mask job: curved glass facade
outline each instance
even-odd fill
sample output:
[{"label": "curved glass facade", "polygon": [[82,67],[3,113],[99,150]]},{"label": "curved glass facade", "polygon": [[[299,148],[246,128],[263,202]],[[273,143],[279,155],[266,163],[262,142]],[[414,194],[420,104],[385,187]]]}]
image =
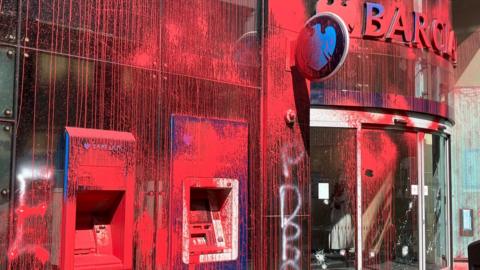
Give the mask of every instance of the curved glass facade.
[{"label": "curved glass facade", "polygon": [[[422,112],[451,119],[453,112],[448,94],[453,90],[454,74],[453,56],[447,56],[447,48],[457,50],[448,43],[451,26],[449,9],[443,8],[451,2],[447,1],[412,0],[395,3],[388,1],[377,1],[368,6],[369,2],[355,1],[318,1],[316,7],[317,12],[334,12],[342,17],[350,30],[351,42],[350,53],[344,66],[336,77],[320,83],[312,83],[312,105],[360,106],[399,110]],[[436,31],[436,22],[442,22],[441,31]],[[370,27],[378,31],[371,33]],[[377,11],[373,6],[381,9]]]},{"label": "curved glass facade", "polygon": [[388,109],[422,112],[447,118],[452,117],[453,112],[450,108],[449,98],[454,80],[454,68],[452,64],[443,58],[423,50],[406,47],[402,45],[370,40],[352,39],[349,54],[344,65],[334,77],[325,81],[311,84],[311,99],[312,105],[330,105],[349,106],[372,107]]}]

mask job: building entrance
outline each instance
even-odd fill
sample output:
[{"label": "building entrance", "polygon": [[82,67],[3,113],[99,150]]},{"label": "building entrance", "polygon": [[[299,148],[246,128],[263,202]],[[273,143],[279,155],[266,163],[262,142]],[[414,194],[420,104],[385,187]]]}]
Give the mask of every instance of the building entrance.
[{"label": "building entrance", "polygon": [[444,269],[449,267],[451,261],[450,247],[448,153],[448,128],[436,122],[417,118],[395,115],[320,109],[311,109],[310,147],[311,167],[311,269]]}]

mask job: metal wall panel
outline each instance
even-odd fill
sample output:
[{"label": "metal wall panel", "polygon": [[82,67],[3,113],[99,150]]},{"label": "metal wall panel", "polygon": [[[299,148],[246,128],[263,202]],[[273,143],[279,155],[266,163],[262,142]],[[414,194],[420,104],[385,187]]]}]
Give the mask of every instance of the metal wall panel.
[{"label": "metal wall panel", "polygon": [[1,46],[0,49],[0,107],[0,118],[13,118],[14,114],[13,112],[14,98],[15,69],[15,65],[16,51],[14,47],[5,47]]},{"label": "metal wall panel", "polygon": [[0,122],[0,220],[3,220],[0,224],[0,268],[7,264],[8,237],[10,224],[8,222],[10,214],[10,195],[11,189],[10,185],[11,175],[11,164],[12,132],[12,125],[7,123]]}]

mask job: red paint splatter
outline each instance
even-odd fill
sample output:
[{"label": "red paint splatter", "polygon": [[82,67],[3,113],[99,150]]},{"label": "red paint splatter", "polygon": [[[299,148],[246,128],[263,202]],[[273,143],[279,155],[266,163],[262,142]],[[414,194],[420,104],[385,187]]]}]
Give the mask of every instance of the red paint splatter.
[{"label": "red paint splatter", "polygon": [[154,237],[154,227],[153,220],[147,212],[143,212],[141,216],[138,219],[135,228],[135,232],[137,233],[138,241],[139,246],[142,258],[144,260],[148,259],[153,249]]},{"label": "red paint splatter", "polygon": [[272,18],[271,22],[270,22],[273,26],[286,29],[295,31],[299,31],[304,25],[308,18],[307,11],[303,0],[294,0],[288,1],[288,5],[284,0],[276,0],[272,1],[269,1],[269,6]]},{"label": "red paint splatter", "polygon": [[18,219],[19,217],[19,225],[22,225],[26,218],[34,216],[39,216],[44,217],[47,209],[48,208],[46,203],[41,203],[36,206],[32,207],[30,207],[25,205],[20,207],[16,209],[15,214],[16,212]]},{"label": "red paint splatter", "polygon": [[11,262],[15,260],[21,254],[31,254],[44,266],[49,259],[50,255],[49,251],[42,247],[38,245],[25,245],[27,246],[12,249],[8,252],[8,256],[9,262]]},{"label": "red paint splatter", "polygon": [[19,255],[26,253],[30,253],[34,254],[37,259],[44,264],[48,260],[49,256],[49,252],[45,249],[39,245],[29,245],[24,242],[25,234],[29,234],[28,232],[31,226],[27,226],[26,221],[31,218],[37,217],[44,218],[48,207],[46,203],[41,203],[37,205],[32,207],[25,205],[19,206],[15,211],[18,219],[15,238],[12,244],[9,249],[8,254],[8,258],[10,263],[16,259]]},{"label": "red paint splatter", "polygon": [[34,253],[36,258],[43,264],[44,264],[49,260],[50,254],[47,250],[42,247],[38,246],[34,246],[33,249],[33,253]]}]

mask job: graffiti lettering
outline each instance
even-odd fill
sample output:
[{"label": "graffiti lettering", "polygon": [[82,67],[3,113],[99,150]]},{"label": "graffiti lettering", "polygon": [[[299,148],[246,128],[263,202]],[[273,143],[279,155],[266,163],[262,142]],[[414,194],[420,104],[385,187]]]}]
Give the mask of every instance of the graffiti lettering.
[{"label": "graffiti lettering", "polygon": [[290,145],[285,147],[284,147],[281,152],[283,174],[286,179],[289,179],[291,174],[291,167],[299,163],[303,157],[304,156],[304,152],[303,151],[298,154],[298,156],[294,157],[289,156],[288,152],[289,148],[291,150],[295,150],[295,147],[294,147]]},{"label": "graffiti lettering", "polygon": [[[282,233],[282,262],[281,269],[286,269],[289,267],[296,269],[300,269],[298,265],[299,260],[301,255],[301,251],[296,247],[291,245],[291,243],[299,238],[301,233],[301,229],[299,225],[294,221],[298,214],[300,210],[301,206],[301,196],[298,187],[290,185],[282,185],[279,190],[280,196],[281,225]],[[294,194],[296,198],[296,204],[293,212],[288,215],[286,214],[286,210],[285,208],[287,195],[289,192]],[[294,254],[293,259],[288,256],[288,252],[293,252]]]},{"label": "graffiti lettering", "polygon": [[[300,269],[299,262],[301,255],[301,250],[297,247],[293,245],[294,241],[299,240],[301,233],[301,229],[299,224],[295,220],[299,213],[301,208],[302,201],[300,192],[297,186],[290,184],[284,184],[279,188],[280,202],[280,223],[282,233],[281,238],[282,238],[281,253],[282,262],[280,268],[281,269]],[[304,156],[304,151],[299,151],[292,145],[283,146],[281,153],[282,165],[282,172],[285,180],[292,180],[292,167],[300,163],[300,162]],[[289,212],[288,207],[289,203],[293,204],[293,211]],[[295,156],[290,155],[289,152],[296,152],[299,153]]]}]

